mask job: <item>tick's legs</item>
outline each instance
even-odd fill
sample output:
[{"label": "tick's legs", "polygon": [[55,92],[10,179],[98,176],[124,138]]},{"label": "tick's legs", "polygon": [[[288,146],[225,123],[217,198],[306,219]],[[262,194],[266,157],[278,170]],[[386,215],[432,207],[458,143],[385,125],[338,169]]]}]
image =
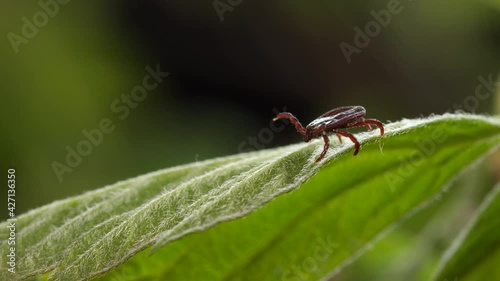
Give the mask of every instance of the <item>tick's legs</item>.
[{"label": "tick's legs", "polygon": [[380,135],[383,136],[384,134],[384,128],[382,122],[376,119],[365,119],[364,122],[365,124],[376,125],[380,130]]},{"label": "tick's legs", "polygon": [[383,125],[379,120],[373,119],[368,119],[360,118],[358,121],[358,122],[348,126],[346,127],[356,127],[363,126],[367,127],[368,130],[371,131],[371,129],[370,125],[376,125],[380,130],[380,135],[383,136],[384,134],[384,129]]},{"label": "tick's legs", "polygon": [[319,156],[315,161],[316,163],[320,161],[326,154],[327,151],[329,147],[329,139],[326,132],[323,131],[322,134],[324,141],[325,142],[324,147],[322,152]]},{"label": "tick's legs", "polygon": [[281,112],[283,113],[279,113],[273,120],[274,121],[284,118],[289,120],[295,127],[298,132],[304,136],[305,136],[305,130],[304,128],[295,116],[288,112]]},{"label": "tick's legs", "polygon": [[336,134],[340,143],[342,143],[341,135],[337,133]]},{"label": "tick's legs", "polygon": [[347,132],[343,131],[336,131],[334,132],[338,135],[342,135],[342,136],[350,138],[350,139],[354,144],[355,148],[354,153],[353,155],[357,155],[358,151],[359,151],[360,145],[358,141],[355,136]]}]

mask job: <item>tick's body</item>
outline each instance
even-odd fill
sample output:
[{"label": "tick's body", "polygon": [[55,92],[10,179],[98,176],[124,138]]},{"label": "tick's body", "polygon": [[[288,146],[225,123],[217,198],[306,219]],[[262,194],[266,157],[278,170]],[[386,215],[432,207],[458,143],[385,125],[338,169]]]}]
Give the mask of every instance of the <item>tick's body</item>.
[{"label": "tick's body", "polygon": [[381,137],[384,133],[383,123],[375,119],[364,119],[363,117],[366,113],[365,107],[360,106],[346,106],[333,109],[320,116],[309,124],[304,128],[294,115],[290,113],[286,112],[279,113],[273,120],[275,121],[282,118],[289,119],[294,124],[297,131],[302,134],[305,142],[309,141],[313,138],[322,135],[325,143],[323,151],[316,160],[316,162],[320,161],[325,155],[329,147],[329,139],[327,134],[331,132],[336,134],[340,142],[342,143],[341,136],[348,137],[355,144],[354,156],[358,153],[360,145],[355,136],[343,129],[354,127],[365,126],[370,131],[372,130],[370,125],[376,125],[380,130]]}]

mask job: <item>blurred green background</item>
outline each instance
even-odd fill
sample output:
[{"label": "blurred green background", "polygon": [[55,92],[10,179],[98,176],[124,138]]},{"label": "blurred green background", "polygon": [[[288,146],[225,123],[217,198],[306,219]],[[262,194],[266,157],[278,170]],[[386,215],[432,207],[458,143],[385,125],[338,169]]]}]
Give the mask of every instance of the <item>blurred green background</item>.
[{"label": "blurred green background", "polygon": [[[231,1],[238,4],[223,13],[222,20],[212,1],[151,0],[141,1],[69,1],[65,5],[54,0],[30,1],[2,1],[0,12],[1,32],[4,36],[0,44],[2,99],[1,121],[2,135],[2,172],[14,167],[17,172],[17,214],[53,201],[155,170],[210,158],[238,153],[242,150],[267,148],[302,141],[291,126],[255,146],[249,143],[249,137],[258,137],[264,128],[269,128],[274,109],[293,112],[306,124],[315,117],[332,108],[344,105],[364,105],[368,112],[367,116],[385,121],[454,111],[454,104],[464,104],[468,97],[474,96],[479,76],[497,79],[500,57],[500,1],[485,1],[400,1],[400,12],[391,16],[391,20],[359,53],[353,53],[349,64],[338,45],[344,42],[354,46],[355,27],[363,28],[374,19],[371,12],[386,9],[390,1]],[[56,161],[64,165],[68,146],[74,149],[85,137],[81,131],[96,129],[103,118],[109,118],[115,127],[78,165],[58,179],[52,165]],[[158,66],[171,75],[145,96],[123,121],[111,108],[114,101],[141,84],[148,67]],[[487,99],[468,105],[477,113],[493,113],[494,98],[491,94]],[[36,32],[22,33],[28,29],[24,17],[36,27]],[[53,15],[43,16],[45,4]]]},{"label": "blurred green background", "polygon": [[[384,122],[454,111],[458,105],[468,112],[495,114],[493,92],[481,91],[487,97],[474,104],[475,88],[481,84],[477,77],[497,79],[500,59],[500,0],[472,1],[415,0],[399,2],[399,13],[391,15],[390,23],[379,31],[359,53],[352,53],[349,64],[339,46],[343,42],[353,46],[357,27],[364,30],[366,25],[393,1],[199,1],[187,0],[103,1],[23,1],[5,0],[0,5],[1,40],[0,52],[2,96],[1,125],[1,167],[5,174],[8,168],[15,168],[17,177],[16,214],[48,203],[154,170],[254,149],[270,148],[302,140],[291,126],[270,136],[265,133],[276,110],[293,112],[305,124],[329,109],[344,105],[364,105],[368,112],[367,116]],[[395,280],[430,267],[471,215],[486,191],[500,176],[491,173],[500,163],[497,158],[479,166],[458,184],[457,192],[413,218],[376,247],[379,251],[370,252],[343,273],[338,280]],[[73,149],[86,138],[81,131],[97,129],[104,118],[111,120],[115,131],[103,135],[102,141],[69,172],[63,173],[60,180],[54,171],[53,162],[66,165],[67,146]],[[111,107],[113,103],[132,91],[148,73],[145,68],[158,66],[170,74],[122,119]],[[221,16],[213,3],[233,3]],[[38,23],[35,32],[25,25]],[[7,218],[7,211],[2,211],[3,220]]]}]

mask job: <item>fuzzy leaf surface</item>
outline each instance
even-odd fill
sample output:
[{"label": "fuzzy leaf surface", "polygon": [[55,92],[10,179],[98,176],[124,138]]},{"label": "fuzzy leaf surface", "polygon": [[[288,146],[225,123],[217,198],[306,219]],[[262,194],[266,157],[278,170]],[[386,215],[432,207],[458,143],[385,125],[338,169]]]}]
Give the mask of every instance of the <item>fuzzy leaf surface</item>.
[{"label": "fuzzy leaf surface", "polygon": [[[354,260],[403,220],[434,200],[459,172],[499,146],[500,140],[500,121],[496,118],[471,115],[448,114],[423,119],[404,120],[386,125],[386,133],[382,139],[377,130],[356,134],[362,146],[358,156],[352,156],[353,144],[347,139],[340,145],[332,137],[331,147],[326,157],[318,164],[313,163],[323,148],[322,140],[205,161],[158,171],[124,181],[35,209],[19,217],[17,222],[16,275],[6,271],[6,261],[1,266],[0,280],[21,280],[47,273],[51,280],[88,280],[97,276],[103,280],[313,280],[333,278],[337,272]],[[9,231],[5,222],[0,225],[0,236],[8,237]],[[5,259],[8,249],[4,239],[0,248],[0,255]]]}]

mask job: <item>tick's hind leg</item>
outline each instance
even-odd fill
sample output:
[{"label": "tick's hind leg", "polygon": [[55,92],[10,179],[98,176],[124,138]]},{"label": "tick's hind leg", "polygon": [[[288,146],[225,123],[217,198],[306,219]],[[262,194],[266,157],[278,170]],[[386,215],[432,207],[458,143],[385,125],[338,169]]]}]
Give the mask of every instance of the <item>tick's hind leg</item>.
[{"label": "tick's hind leg", "polygon": [[342,143],[341,135],[337,133],[336,134],[337,138],[338,136],[339,143],[343,144]]},{"label": "tick's hind leg", "polygon": [[329,139],[325,131],[322,133],[324,141],[325,142],[324,147],[322,152],[319,156],[315,161],[316,163],[320,161],[326,154],[327,151],[329,147]]},{"label": "tick's hind leg", "polygon": [[384,134],[384,128],[382,122],[376,119],[365,119],[364,122],[365,124],[372,125],[376,125],[380,130],[380,135],[383,136]]},{"label": "tick's hind leg", "polygon": [[348,126],[349,127],[355,127],[364,126],[369,130],[367,131],[371,131],[373,129],[369,126],[372,125],[376,125],[380,130],[380,135],[383,136],[384,134],[384,128],[382,122],[376,119],[368,119],[360,118],[358,121],[358,122]]},{"label": "tick's hind leg", "polygon": [[358,141],[355,136],[350,133],[343,131],[336,131],[334,132],[338,135],[341,135],[345,137],[347,137],[353,142],[355,147],[353,156],[354,155],[357,155],[358,151],[359,151],[360,145]]}]

